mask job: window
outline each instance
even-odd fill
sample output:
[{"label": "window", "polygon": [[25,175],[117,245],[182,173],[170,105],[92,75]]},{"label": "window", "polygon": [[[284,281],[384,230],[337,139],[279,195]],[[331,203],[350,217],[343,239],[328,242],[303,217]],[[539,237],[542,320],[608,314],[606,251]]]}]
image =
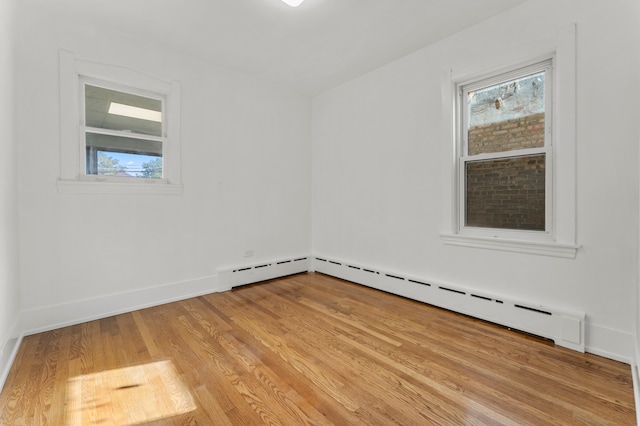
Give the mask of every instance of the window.
[{"label": "window", "polygon": [[180,166],[180,84],[174,81],[164,81],[126,68],[79,60],[71,52],[60,51],[61,166],[60,177],[57,184],[60,193],[95,194],[182,194]]},{"label": "window", "polygon": [[444,244],[469,248],[497,250],[575,259],[578,250],[576,220],[576,24],[570,24],[545,37],[489,46],[479,43],[467,47],[476,53],[462,56],[452,52],[451,60],[441,74],[442,130],[442,229],[439,236]]},{"label": "window", "polygon": [[81,121],[84,125],[85,145],[86,152],[85,161],[86,175],[111,176],[117,178],[139,178],[162,179],[163,146],[166,142],[164,123],[162,119],[163,115],[164,97],[158,94],[134,94],[132,89],[117,89],[106,83],[83,78],[80,82],[84,100]]},{"label": "window", "polygon": [[537,64],[480,80],[458,85],[459,150],[460,156],[459,161],[460,231],[470,233],[489,233],[493,236],[516,234],[520,231],[545,236],[549,235],[552,229],[552,170],[551,139],[553,83],[553,73],[552,60]]}]

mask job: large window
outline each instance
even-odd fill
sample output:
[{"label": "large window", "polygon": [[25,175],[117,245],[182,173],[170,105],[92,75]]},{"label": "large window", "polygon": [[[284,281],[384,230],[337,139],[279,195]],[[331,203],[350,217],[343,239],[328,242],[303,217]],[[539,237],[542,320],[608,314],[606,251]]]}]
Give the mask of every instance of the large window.
[{"label": "large window", "polygon": [[552,229],[552,207],[553,193],[551,137],[553,94],[553,62],[550,60],[459,85],[458,95],[459,157],[458,163],[459,179],[459,221],[460,231],[472,234],[501,236],[522,233],[548,235]]}]

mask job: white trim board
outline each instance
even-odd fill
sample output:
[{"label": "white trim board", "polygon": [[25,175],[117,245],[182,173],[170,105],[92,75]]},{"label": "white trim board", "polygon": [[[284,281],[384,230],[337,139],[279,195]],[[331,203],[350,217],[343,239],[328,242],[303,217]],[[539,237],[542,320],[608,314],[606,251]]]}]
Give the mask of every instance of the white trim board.
[{"label": "white trim board", "polygon": [[219,291],[217,276],[209,276],[186,281],[178,282],[131,291],[118,293],[92,298],[27,310],[21,312],[20,329],[27,335],[51,330],[124,313],[211,293]]},{"label": "white trim board", "polygon": [[[5,341],[0,349],[0,392],[3,388],[10,371],[12,365],[14,361],[23,338],[22,334],[16,337],[11,337],[6,341]],[[19,322],[16,320],[12,329],[10,336],[14,336]]]},{"label": "white trim board", "polygon": [[[27,335],[94,320],[172,302],[230,289],[235,286],[284,276],[309,271],[310,255],[303,255],[274,261],[266,261],[258,264],[225,270],[221,270],[220,274],[167,284],[131,291],[118,293],[26,310],[21,312],[21,318],[18,329]],[[227,276],[228,272],[232,277]]]},{"label": "white trim board", "polygon": [[634,340],[634,350],[635,352],[634,361],[631,365],[633,384],[634,399],[636,411],[636,424],[640,425],[640,376],[638,368],[639,368],[640,354],[637,335]]},{"label": "white trim board", "polygon": [[635,336],[633,333],[602,326],[586,321],[586,352],[632,365],[635,357],[634,352],[634,346]]}]

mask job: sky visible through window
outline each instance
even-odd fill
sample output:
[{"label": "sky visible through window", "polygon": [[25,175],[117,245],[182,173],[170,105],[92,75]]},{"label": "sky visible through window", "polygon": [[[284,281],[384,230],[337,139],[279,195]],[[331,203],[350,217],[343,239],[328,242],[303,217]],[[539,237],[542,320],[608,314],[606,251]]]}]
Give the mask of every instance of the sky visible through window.
[{"label": "sky visible through window", "polygon": [[124,168],[124,172],[135,177],[143,177],[142,172],[144,171],[143,164],[157,159],[162,157],[139,154],[134,154],[117,152],[99,151],[104,153],[113,159],[118,161],[118,164]]}]

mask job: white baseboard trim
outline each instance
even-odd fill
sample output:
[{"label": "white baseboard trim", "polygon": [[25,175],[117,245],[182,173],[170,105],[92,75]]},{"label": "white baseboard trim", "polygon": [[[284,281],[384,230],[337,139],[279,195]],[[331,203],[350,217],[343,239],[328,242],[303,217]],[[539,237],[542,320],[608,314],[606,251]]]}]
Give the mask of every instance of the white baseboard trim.
[{"label": "white baseboard trim", "polygon": [[594,324],[587,321],[586,326],[586,345],[585,350],[590,353],[618,361],[633,365],[635,357],[634,352],[634,346],[635,338],[634,334]]},{"label": "white baseboard trim", "polygon": [[199,296],[219,291],[217,276],[209,276],[191,280],[173,283],[142,289],[97,297],[22,311],[19,329],[23,331],[24,335],[28,335],[51,330],[111,316]]},{"label": "white baseboard trim", "polygon": [[636,424],[640,425],[640,377],[638,369],[640,364],[640,353],[638,344],[638,340],[637,335],[634,341],[634,348],[635,352],[634,361],[631,365],[633,382],[634,399],[636,411]]},{"label": "white baseboard trim", "polygon": [[[4,342],[0,348],[0,390],[1,392],[9,374],[12,365],[14,361],[23,338],[23,334],[21,334],[16,337],[10,337]],[[16,336],[16,332],[18,321],[16,321],[9,336]]]}]

